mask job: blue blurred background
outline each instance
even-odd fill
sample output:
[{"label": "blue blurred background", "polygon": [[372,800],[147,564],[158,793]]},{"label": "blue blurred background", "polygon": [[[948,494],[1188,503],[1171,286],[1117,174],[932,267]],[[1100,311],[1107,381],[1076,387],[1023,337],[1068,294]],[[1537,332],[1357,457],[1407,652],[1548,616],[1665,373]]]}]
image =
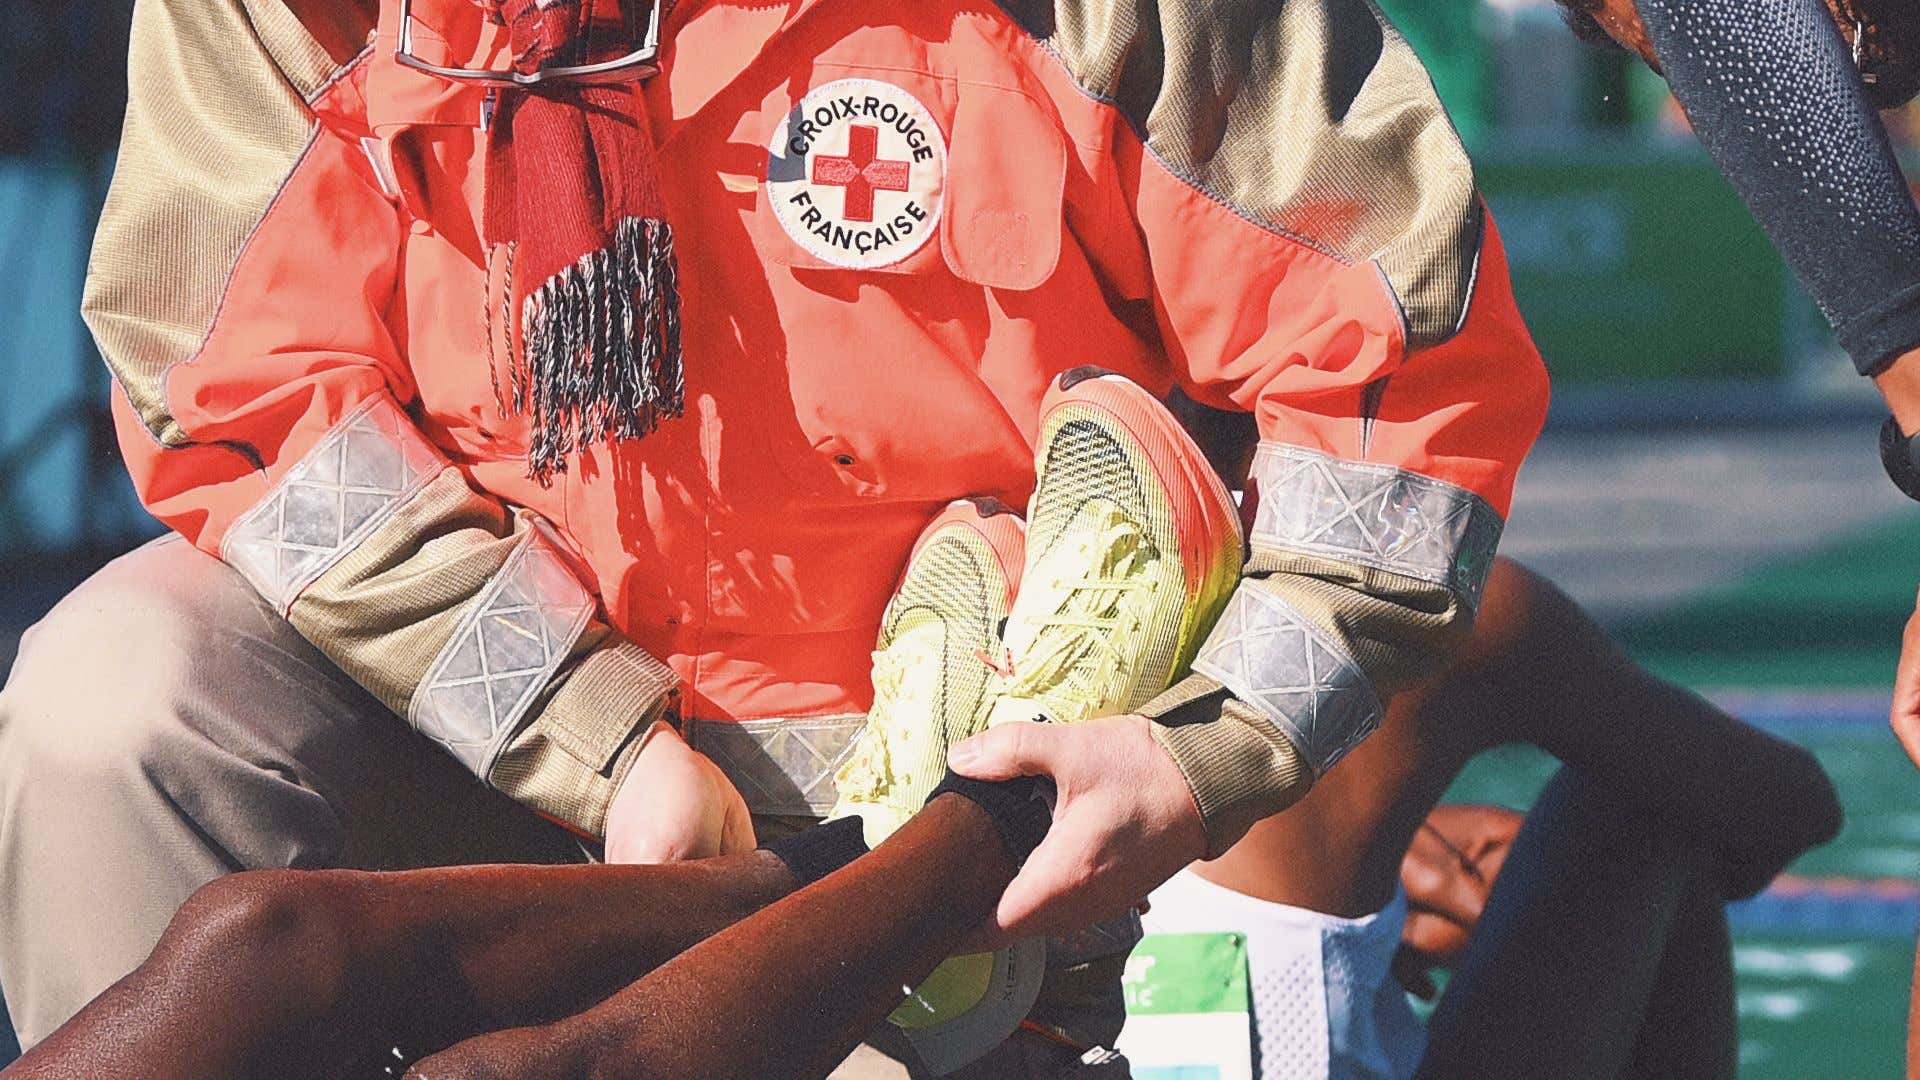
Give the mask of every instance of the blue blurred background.
[{"label": "blue blurred background", "polygon": [[[1920,901],[1920,824],[1913,773],[1885,730],[1884,714],[1899,632],[1920,578],[1920,517],[1881,478],[1872,452],[1877,402],[1834,348],[1814,310],[1690,136],[1660,81],[1623,56],[1585,49],[1564,30],[1549,0],[1380,0],[1424,57],[1478,163],[1487,198],[1507,238],[1522,306],[1556,377],[1554,419],[1523,479],[1505,550],[1549,574],[1598,614],[1644,663],[1706,692],[1747,718],[1809,745],[1833,773],[1849,812],[1847,830],[1762,897],[1737,908],[1743,1075],[1765,1078],[1898,1076],[1905,988]],[[105,412],[107,379],[76,311],[93,221],[110,176],[124,90],[126,0],[0,1],[8,36],[0,40],[0,385],[0,662],[9,662],[20,632],[90,569],[157,531],[129,494]],[[1489,754],[1458,786],[1453,797],[1526,806],[1550,767],[1534,753]],[[1914,147],[1920,124],[1911,113],[1890,118],[1902,149]],[[0,1024],[0,1063],[10,1050]]]}]

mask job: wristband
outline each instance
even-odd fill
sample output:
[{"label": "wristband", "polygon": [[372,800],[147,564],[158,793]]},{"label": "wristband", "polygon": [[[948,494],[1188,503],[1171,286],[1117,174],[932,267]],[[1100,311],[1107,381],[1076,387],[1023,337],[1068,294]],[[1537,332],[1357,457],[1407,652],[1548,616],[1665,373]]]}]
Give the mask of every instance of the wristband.
[{"label": "wristband", "polygon": [[785,838],[765,843],[761,847],[781,860],[804,888],[851,863],[870,850],[864,840],[862,818],[851,816],[816,825]]},{"label": "wristband", "polygon": [[945,778],[927,798],[929,803],[942,794],[955,794],[974,802],[985,810],[999,835],[1005,850],[1016,866],[1022,865],[1045,836],[1052,823],[1052,784],[1046,778],[1025,776],[1002,781],[984,781],[962,776],[949,770]]}]

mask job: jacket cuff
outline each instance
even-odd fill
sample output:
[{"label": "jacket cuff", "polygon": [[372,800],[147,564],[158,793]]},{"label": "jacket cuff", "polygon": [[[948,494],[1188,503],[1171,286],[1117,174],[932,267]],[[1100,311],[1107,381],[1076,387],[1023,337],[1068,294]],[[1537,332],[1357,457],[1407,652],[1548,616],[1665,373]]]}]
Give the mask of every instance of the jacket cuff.
[{"label": "jacket cuff", "polygon": [[1200,813],[1208,844],[1206,859],[1221,856],[1258,821],[1286,809],[1310,790],[1314,777],[1293,741],[1261,712],[1234,698],[1221,683],[1203,675],[1191,675],[1142,707],[1140,712],[1154,721],[1153,736],[1184,776]]},{"label": "jacket cuff", "polygon": [[671,718],[678,701],[678,679],[667,666],[632,643],[610,636],[608,640],[577,663],[535,718],[505,745],[487,776],[488,783],[524,805],[589,837],[604,836],[607,808],[637,756],[647,729],[658,720]]}]

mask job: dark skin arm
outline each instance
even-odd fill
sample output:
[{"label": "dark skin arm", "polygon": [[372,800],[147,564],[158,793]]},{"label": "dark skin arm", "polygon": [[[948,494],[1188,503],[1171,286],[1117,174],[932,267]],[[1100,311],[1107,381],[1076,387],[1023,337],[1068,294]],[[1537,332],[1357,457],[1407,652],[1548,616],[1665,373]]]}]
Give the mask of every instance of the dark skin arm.
[{"label": "dark skin arm", "polygon": [[1544,578],[1510,563],[1520,601],[1511,613],[1523,631],[1512,635],[1499,662],[1477,672],[1514,711],[1518,737],[1583,770],[1621,796],[1622,803],[1719,856],[1727,896],[1735,899],[1758,891],[1800,853],[1834,838],[1843,819],[1830,779],[1806,750],[1739,722],[1687,690],[1657,678],[1634,664],[1578,606]]},{"label": "dark skin arm", "polygon": [[1249,895],[1350,917],[1376,912],[1391,898],[1404,854],[1447,787],[1475,754],[1509,742],[1531,743],[1615,789],[1622,803],[1720,858],[1729,897],[1755,892],[1799,853],[1833,837],[1842,817],[1831,783],[1806,751],[1731,718],[1695,695],[1653,677],[1631,662],[1578,606],[1545,579],[1504,558],[1495,565],[1472,638],[1459,661],[1436,681],[1394,698],[1383,725],[1290,810],[1261,822],[1225,856],[1195,868],[1203,877]]},{"label": "dark skin arm", "polygon": [[898,1004],[905,986],[918,984],[991,911],[1015,870],[985,814],[973,802],[946,795],[936,800],[869,856],[697,945],[587,1012],[556,1023],[484,1035],[422,1062],[409,1075],[425,1080],[455,1077],[474,1080],[667,1077],[754,1078],[825,1075]]},{"label": "dark skin arm", "polygon": [[800,893],[786,865],[765,852],[664,866],[471,867],[378,874],[337,871],[244,873],[212,883],[184,906],[148,960],[2,1074],[8,1079],[135,1075],[151,1080],[348,1075],[356,1062],[377,1061],[391,1044],[453,1048],[421,1062],[411,1075],[423,1077],[823,1076],[989,913],[1016,869],[983,810],[969,800],[944,795],[873,853]]},{"label": "dark skin arm", "polygon": [[796,884],[783,864],[763,851],[739,856],[666,866],[521,867],[485,866],[389,873],[272,871],[233,875],[202,888],[177,914],[149,959],[4,1072],[6,1079],[137,1075],[155,1080],[244,1076],[335,1077],[398,1042],[415,1048],[441,1046],[477,1032],[555,1019],[586,1007],[703,938],[787,894]]}]

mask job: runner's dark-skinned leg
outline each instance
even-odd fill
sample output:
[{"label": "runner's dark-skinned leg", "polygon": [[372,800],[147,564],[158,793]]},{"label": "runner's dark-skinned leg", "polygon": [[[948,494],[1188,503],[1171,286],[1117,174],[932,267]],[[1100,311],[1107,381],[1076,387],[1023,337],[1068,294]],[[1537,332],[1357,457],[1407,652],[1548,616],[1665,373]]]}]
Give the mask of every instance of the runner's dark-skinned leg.
[{"label": "runner's dark-skinned leg", "polygon": [[[1423,1080],[1529,1080],[1534,1077],[1612,1079],[1632,1075],[1732,1077],[1737,1058],[1729,945],[1722,909],[1725,897],[1715,861],[1610,788],[1569,765],[1544,790],[1515,841],[1473,937],[1429,1027],[1429,1046],[1416,1075]],[[1654,1029],[1670,1022],[1674,1029],[1662,1039]]]},{"label": "runner's dark-skinned leg", "polygon": [[349,1063],[386,1052],[396,1041],[429,1050],[481,1031],[548,1021],[586,1007],[712,933],[791,892],[798,883],[783,861],[764,850],[736,856],[666,866],[468,867],[390,873],[269,871],[234,875],[209,884],[184,905],[148,959],[3,1073],[8,1080],[82,1076],[140,1076],[151,1080],[352,1075]]},{"label": "runner's dark-skinned leg", "polygon": [[599,1005],[556,1023],[481,1036],[419,1063],[408,1076],[424,1080],[698,1077],[770,1079],[826,1075],[897,1004],[905,987],[919,983],[991,911],[1017,867],[987,813],[972,801],[946,794],[937,798],[873,853],[695,946]]},{"label": "runner's dark-skinned leg", "polygon": [[1676,909],[1667,933],[1665,949],[1630,1063],[1621,1075],[1624,1080],[1660,1080],[1671,1077],[1704,1078],[1735,1076],[1738,1066],[1738,1033],[1731,937],[1724,898],[1713,875],[1703,873]]}]

